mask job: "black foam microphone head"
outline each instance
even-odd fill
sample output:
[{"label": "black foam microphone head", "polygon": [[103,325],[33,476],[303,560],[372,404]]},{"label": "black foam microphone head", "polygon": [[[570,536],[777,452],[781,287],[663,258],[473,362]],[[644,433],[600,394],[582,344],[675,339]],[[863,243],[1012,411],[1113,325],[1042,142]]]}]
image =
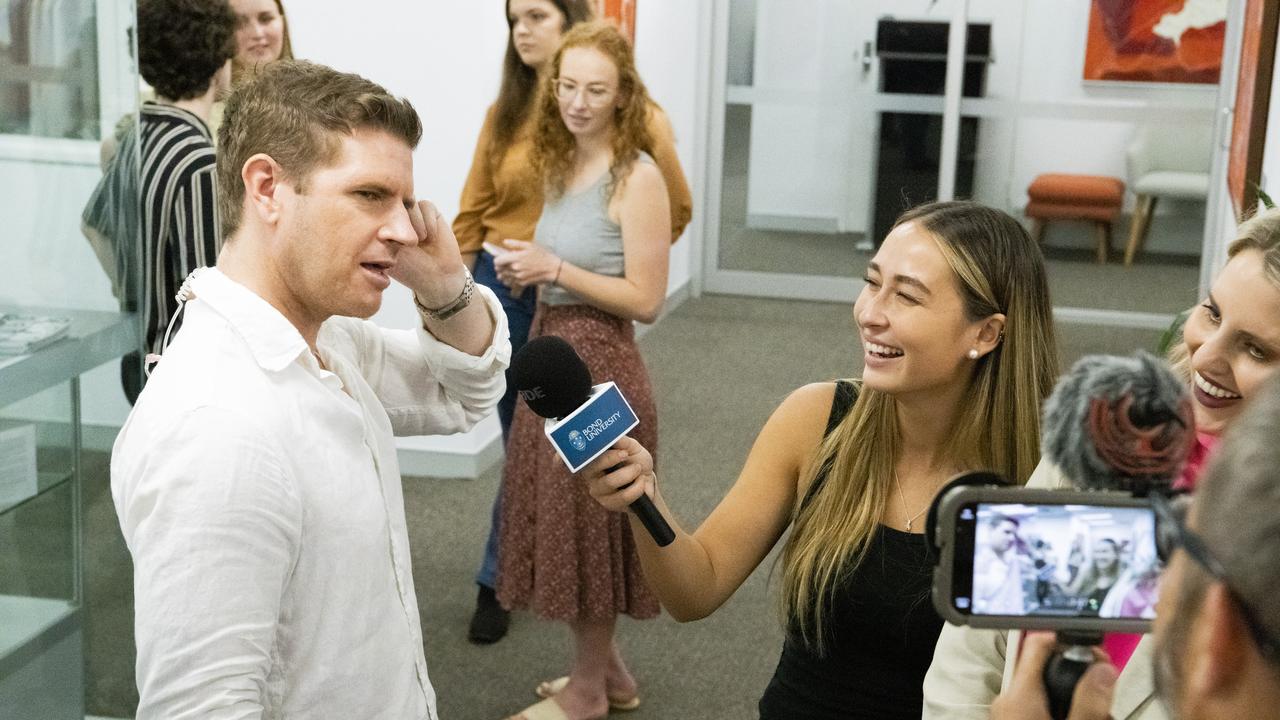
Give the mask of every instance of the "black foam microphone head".
[{"label": "black foam microphone head", "polygon": [[561,418],[571,413],[583,404],[590,395],[592,384],[589,369],[571,345],[562,338],[554,335],[545,335],[530,340],[513,356],[510,373],[512,386],[536,414],[545,418]]},{"label": "black foam microphone head", "polygon": [[1194,422],[1188,388],[1162,360],[1140,351],[1129,357],[1094,355],[1081,358],[1061,380],[1044,406],[1042,428],[1042,450],[1078,488],[1120,490],[1142,493],[1168,487],[1178,475],[1194,440]]}]

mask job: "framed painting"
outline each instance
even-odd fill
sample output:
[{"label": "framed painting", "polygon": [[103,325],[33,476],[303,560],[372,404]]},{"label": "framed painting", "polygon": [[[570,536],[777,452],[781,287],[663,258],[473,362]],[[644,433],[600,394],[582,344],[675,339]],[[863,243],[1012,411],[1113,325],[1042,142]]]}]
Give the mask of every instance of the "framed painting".
[{"label": "framed painting", "polygon": [[1091,0],[1083,78],[1089,81],[1110,81],[1215,84],[1219,80],[1225,35],[1227,3],[1220,0]]},{"label": "framed painting", "polygon": [[595,0],[596,9],[598,16],[614,20],[634,45],[635,41],[635,17],[637,0]]},{"label": "framed painting", "polygon": [[1245,7],[1240,59],[1228,160],[1227,183],[1237,219],[1251,213],[1257,203],[1257,188],[1260,181],[1273,71],[1277,44],[1277,31],[1280,8],[1274,0],[1247,0]]}]

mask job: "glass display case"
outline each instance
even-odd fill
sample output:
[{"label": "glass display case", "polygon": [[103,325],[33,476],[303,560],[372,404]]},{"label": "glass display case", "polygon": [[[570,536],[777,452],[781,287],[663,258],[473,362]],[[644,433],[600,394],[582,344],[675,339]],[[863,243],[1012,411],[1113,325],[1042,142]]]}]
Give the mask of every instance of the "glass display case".
[{"label": "glass display case", "polygon": [[[134,3],[130,0],[0,0],[0,188],[0,332],[0,718],[83,720],[85,713],[84,483],[106,484],[105,462],[97,462],[92,477],[86,477],[83,459],[87,427],[99,452],[109,449],[110,428],[118,427],[129,410],[120,388],[120,358],[139,349],[136,288],[119,277],[137,244],[137,237],[92,235],[81,220],[103,177],[105,153],[119,121],[137,110],[138,80],[133,48]],[[115,215],[138,214],[137,199],[114,197]]]},{"label": "glass display case", "polygon": [[[83,594],[81,434],[81,374],[132,351],[137,345],[136,321],[130,314],[0,305],[0,313],[58,313],[70,321],[66,335],[43,348],[18,356],[0,356],[0,467],[0,617],[0,717],[45,718],[84,718],[82,627]],[[38,418],[31,418],[30,408],[37,405],[46,411]]]}]

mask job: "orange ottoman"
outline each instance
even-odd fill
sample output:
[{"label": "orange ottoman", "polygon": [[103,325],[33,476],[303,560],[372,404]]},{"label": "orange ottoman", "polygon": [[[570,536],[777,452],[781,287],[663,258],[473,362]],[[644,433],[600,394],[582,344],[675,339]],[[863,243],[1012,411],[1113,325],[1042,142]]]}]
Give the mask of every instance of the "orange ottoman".
[{"label": "orange ottoman", "polygon": [[1024,214],[1034,221],[1033,236],[1037,243],[1042,242],[1046,225],[1049,220],[1083,220],[1095,223],[1097,237],[1097,261],[1105,264],[1110,248],[1111,225],[1118,217],[1123,203],[1125,184],[1121,179],[1107,176],[1064,174],[1043,174],[1036,177],[1028,188],[1029,201]]}]

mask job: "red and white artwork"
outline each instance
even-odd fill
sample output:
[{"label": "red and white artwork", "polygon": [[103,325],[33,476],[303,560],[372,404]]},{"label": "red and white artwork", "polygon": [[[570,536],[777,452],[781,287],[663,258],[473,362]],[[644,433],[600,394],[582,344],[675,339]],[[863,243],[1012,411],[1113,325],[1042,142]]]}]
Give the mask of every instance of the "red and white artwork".
[{"label": "red and white artwork", "polygon": [[1083,78],[1090,80],[1212,84],[1217,82],[1221,69],[1228,0],[1092,0]]},{"label": "red and white artwork", "polygon": [[601,17],[612,19],[617,23],[623,32],[631,41],[634,46],[635,39],[635,17],[637,0],[595,0],[597,13]]}]

